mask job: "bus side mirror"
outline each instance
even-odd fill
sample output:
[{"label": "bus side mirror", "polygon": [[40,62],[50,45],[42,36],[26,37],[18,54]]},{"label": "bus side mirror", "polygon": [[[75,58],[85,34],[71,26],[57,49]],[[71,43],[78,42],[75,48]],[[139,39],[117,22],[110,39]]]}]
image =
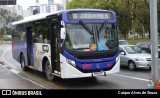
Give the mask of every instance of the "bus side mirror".
[{"label": "bus side mirror", "polygon": [[61,33],[60,31],[61,37],[61,39],[65,39],[66,35],[66,29],[65,28],[61,28]]}]

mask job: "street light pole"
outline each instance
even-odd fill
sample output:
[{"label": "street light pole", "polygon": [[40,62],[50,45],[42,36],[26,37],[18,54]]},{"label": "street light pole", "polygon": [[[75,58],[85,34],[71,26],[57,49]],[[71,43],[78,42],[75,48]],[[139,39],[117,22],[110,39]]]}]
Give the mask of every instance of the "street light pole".
[{"label": "street light pole", "polygon": [[158,81],[160,77],[159,76],[160,73],[157,71],[159,71],[159,67],[157,66],[159,66],[158,61],[158,28],[157,24],[158,26],[157,11],[157,0],[150,0],[150,22],[151,36],[151,48],[152,60],[152,64],[151,62],[152,67],[151,72],[153,85],[155,85],[157,81]]}]

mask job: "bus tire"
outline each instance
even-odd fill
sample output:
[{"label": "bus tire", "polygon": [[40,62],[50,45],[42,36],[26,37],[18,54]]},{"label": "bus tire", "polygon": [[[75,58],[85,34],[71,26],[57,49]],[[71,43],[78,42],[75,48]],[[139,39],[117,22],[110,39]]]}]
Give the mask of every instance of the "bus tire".
[{"label": "bus tire", "polygon": [[25,63],[25,60],[24,55],[21,55],[21,68],[25,71],[29,70],[28,69]]},{"label": "bus tire", "polygon": [[52,73],[53,70],[51,65],[48,60],[47,60],[45,64],[45,72],[47,79],[51,81],[55,80],[55,77]]}]

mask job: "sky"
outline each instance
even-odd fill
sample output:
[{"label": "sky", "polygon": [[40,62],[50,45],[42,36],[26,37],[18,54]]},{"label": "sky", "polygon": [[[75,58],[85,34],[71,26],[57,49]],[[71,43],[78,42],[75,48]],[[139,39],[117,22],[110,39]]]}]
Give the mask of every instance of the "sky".
[{"label": "sky", "polygon": [[[28,8],[28,6],[31,6],[35,4],[36,0],[17,0],[17,5],[19,5],[23,6],[23,8],[24,10]],[[42,4],[47,4],[48,2],[48,0],[39,0],[39,3]],[[60,0],[54,0],[55,3],[60,3]]]}]

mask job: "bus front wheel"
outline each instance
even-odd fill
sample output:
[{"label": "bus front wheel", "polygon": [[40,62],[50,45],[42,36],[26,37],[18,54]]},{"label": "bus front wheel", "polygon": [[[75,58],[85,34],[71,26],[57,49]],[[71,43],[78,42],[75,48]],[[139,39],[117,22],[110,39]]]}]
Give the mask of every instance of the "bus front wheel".
[{"label": "bus front wheel", "polygon": [[27,71],[27,67],[25,63],[25,59],[23,55],[21,57],[21,66],[24,71]]},{"label": "bus front wheel", "polygon": [[55,78],[53,74],[52,73],[52,67],[50,63],[49,62],[48,60],[45,64],[45,73],[48,80],[53,81]]}]

